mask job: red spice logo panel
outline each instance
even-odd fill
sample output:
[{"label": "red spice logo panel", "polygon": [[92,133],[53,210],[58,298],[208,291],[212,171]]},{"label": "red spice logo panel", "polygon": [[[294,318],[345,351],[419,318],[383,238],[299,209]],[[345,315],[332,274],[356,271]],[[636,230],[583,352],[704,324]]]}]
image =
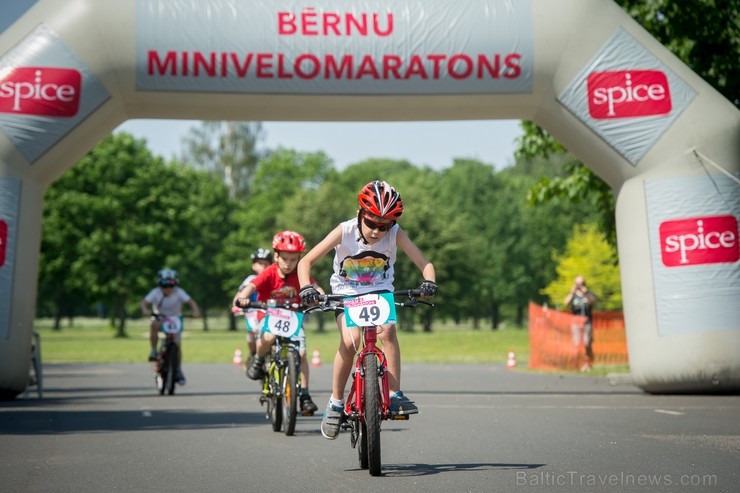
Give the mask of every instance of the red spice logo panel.
[{"label": "red spice logo panel", "polygon": [[738,221],[734,215],[720,215],[707,217],[697,217],[663,222],[659,228],[662,261],[665,266],[672,267],[719,263],[732,263],[740,260],[740,247],[738,237]]}]

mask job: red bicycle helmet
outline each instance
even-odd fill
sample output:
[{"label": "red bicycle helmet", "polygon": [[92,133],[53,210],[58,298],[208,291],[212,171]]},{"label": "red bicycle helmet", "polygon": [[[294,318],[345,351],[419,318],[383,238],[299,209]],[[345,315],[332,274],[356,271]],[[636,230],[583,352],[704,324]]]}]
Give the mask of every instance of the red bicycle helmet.
[{"label": "red bicycle helmet", "polygon": [[304,252],[305,248],[305,240],[301,235],[293,231],[283,231],[274,236],[272,245],[274,250],[278,251],[295,252]]},{"label": "red bicycle helmet", "polygon": [[361,209],[370,213],[380,218],[387,219],[396,220],[401,217],[403,210],[403,202],[400,195],[391,185],[384,181],[376,180],[365,185],[358,195],[358,202]]}]

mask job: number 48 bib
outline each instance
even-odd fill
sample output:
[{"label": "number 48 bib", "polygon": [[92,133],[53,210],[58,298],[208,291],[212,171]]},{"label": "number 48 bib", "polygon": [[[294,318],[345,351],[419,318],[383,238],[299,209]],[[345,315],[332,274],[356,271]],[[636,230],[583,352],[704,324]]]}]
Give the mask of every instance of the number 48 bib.
[{"label": "number 48 bib", "polygon": [[303,313],[280,308],[268,308],[264,324],[262,328],[262,332],[268,332],[278,336],[288,337],[292,337],[298,334],[302,326],[303,317]]},{"label": "number 48 bib", "polygon": [[382,293],[378,294],[368,294],[344,299],[344,310],[346,323],[348,327],[366,326],[374,325],[395,324],[397,320],[396,316],[395,301],[392,293]]}]

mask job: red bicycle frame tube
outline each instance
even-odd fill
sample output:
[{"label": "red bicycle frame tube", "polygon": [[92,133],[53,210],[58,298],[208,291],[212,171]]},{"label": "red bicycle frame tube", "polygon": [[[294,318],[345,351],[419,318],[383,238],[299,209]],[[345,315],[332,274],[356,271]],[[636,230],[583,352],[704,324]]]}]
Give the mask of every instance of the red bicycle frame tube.
[{"label": "red bicycle frame tube", "polygon": [[360,420],[364,420],[364,412],[367,411],[363,408],[364,386],[365,382],[364,367],[364,359],[367,357],[374,357],[378,358],[382,384],[380,408],[382,419],[386,419],[388,415],[390,395],[385,354],[376,346],[377,336],[377,326],[366,326],[361,328],[363,340],[363,346],[355,362],[355,371],[353,381],[345,406],[345,413],[348,415],[355,413],[359,414]]}]

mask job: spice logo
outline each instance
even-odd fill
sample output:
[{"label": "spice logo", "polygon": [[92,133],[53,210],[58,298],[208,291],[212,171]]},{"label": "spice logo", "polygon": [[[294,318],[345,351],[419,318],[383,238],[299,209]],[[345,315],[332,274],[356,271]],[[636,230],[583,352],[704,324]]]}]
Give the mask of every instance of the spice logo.
[{"label": "spice logo", "polygon": [[738,238],[738,222],[735,216],[729,215],[699,217],[663,222],[659,228],[662,261],[665,266],[670,267],[695,265],[717,263],[731,263],[740,260],[740,246]]},{"label": "spice logo", "polygon": [[5,113],[59,117],[70,117],[76,115],[79,109],[82,76],[79,71],[72,69],[65,69],[42,67],[23,67],[13,69],[0,79],[0,112]]},{"label": "spice logo", "polygon": [[5,263],[7,243],[7,222],[0,220],[0,267],[3,267]]},{"label": "spice logo", "polygon": [[631,71],[615,71],[595,72],[589,75],[587,82],[589,113],[593,119],[606,119],[663,115],[670,113],[672,108],[669,84],[665,73],[654,70],[633,70]]}]

